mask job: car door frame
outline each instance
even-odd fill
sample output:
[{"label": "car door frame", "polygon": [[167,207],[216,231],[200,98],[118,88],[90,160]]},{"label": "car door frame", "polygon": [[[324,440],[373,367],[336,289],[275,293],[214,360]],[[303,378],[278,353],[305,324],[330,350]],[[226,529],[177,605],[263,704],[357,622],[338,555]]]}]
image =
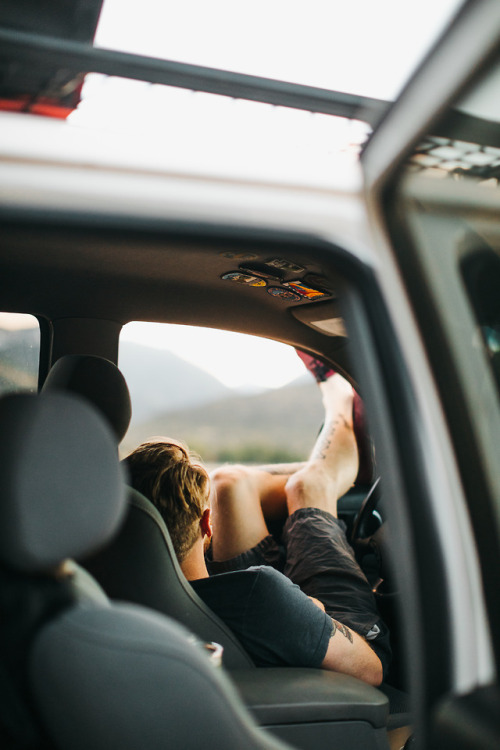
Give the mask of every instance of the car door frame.
[{"label": "car door frame", "polygon": [[[450,678],[446,695],[432,689],[431,678],[439,666],[434,650],[423,648],[420,654],[422,661],[417,678],[413,680],[414,695],[423,723],[419,730],[427,746],[452,747],[493,747],[500,735],[498,719],[491,707],[497,697],[497,675],[500,665],[500,604],[492,570],[500,555],[497,480],[491,473],[493,446],[473,441],[479,418],[472,410],[474,382],[453,383],[452,364],[460,361],[453,351],[453,342],[446,341],[441,350],[428,344],[437,330],[446,331],[445,319],[450,313],[432,297],[433,282],[425,265],[418,259],[418,249],[409,229],[402,193],[403,168],[407,157],[458,97],[469,88],[500,47],[500,5],[489,0],[466,3],[371,137],[362,157],[367,205],[377,250],[384,273],[381,280],[395,324],[396,335],[404,335],[405,315],[409,315],[421,335],[400,343],[411,369],[409,375],[422,414],[426,414],[438,439],[433,463],[421,466],[428,475],[429,496],[420,498],[433,522],[447,584],[450,610],[448,637],[451,663]],[[493,524],[479,526],[471,504],[479,488]],[[416,564],[424,579],[433,575],[423,547],[416,543]],[[425,619],[433,616],[424,597],[421,616]],[[418,364],[422,353],[431,372]],[[459,418],[464,409],[468,419]],[[410,503],[420,501],[409,496]]]}]

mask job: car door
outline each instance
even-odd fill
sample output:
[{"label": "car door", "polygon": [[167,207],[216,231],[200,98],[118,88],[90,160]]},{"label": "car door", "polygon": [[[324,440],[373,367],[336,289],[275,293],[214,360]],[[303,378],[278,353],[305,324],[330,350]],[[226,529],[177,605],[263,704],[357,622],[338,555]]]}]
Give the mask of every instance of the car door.
[{"label": "car door", "polygon": [[[379,261],[379,280],[402,356],[392,363],[393,390],[388,410],[400,421],[400,453],[407,477],[401,515],[394,518],[395,544],[412,570],[399,571],[408,658],[409,679],[418,717],[416,741],[423,747],[492,748],[500,745],[500,693],[498,683],[500,660],[500,589],[496,575],[500,558],[500,230],[500,6],[496,1],[479,0],[465,4],[457,18],[429,55],[373,135],[362,156],[368,209]],[[411,398],[418,420],[411,438],[401,421]],[[390,455],[381,455],[386,471],[390,474]],[[390,493],[402,489],[392,483]],[[411,518],[411,534],[404,522]]]}]

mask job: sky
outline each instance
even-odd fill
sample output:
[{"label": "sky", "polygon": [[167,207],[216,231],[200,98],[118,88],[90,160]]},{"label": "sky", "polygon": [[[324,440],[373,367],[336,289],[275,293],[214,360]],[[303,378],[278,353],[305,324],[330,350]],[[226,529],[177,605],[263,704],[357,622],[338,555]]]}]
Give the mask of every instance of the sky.
[{"label": "sky", "polygon": [[243,334],[204,328],[156,323],[137,323],[128,323],[122,330],[122,338],[158,348],[166,349],[209,372],[228,387],[242,389],[263,388],[277,388],[304,374],[305,369],[292,347],[277,342]]},{"label": "sky", "polygon": [[[103,47],[301,83],[384,99],[395,99],[410,74],[458,6],[459,0],[242,0],[183,0],[173,3],[162,0],[105,0],[95,42]],[[88,81],[83,103],[70,119],[71,126],[125,131],[128,136],[140,134],[145,125],[161,139],[162,155],[151,139],[155,158],[173,166],[177,159],[195,164],[208,153],[219,166],[225,157],[233,169],[255,168],[257,152],[262,166],[272,164],[275,170],[293,167],[295,176],[310,171],[318,181],[321,172],[327,180],[332,161],[343,148],[354,159],[349,147],[361,143],[367,132],[366,125],[345,120],[173,89],[151,90],[145,84],[115,80],[111,83],[96,76]],[[168,350],[208,371],[229,387],[279,387],[304,373],[304,367],[290,346],[242,335],[204,329],[141,323],[127,325],[122,335],[130,340]]]},{"label": "sky", "polygon": [[246,0],[184,0],[174,3],[160,0],[105,0],[96,39],[98,45],[136,53],[296,82],[385,99],[393,99],[425,51],[459,4],[459,0]]}]

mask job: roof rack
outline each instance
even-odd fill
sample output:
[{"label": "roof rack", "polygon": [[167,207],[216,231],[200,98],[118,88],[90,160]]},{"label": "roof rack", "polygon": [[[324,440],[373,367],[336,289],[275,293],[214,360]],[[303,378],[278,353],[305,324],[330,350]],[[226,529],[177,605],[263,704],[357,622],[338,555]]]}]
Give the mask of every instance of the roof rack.
[{"label": "roof rack", "polygon": [[[277,80],[116,51],[102,48],[76,41],[24,32],[0,27],[0,66],[14,62],[31,69],[45,68],[78,74],[91,72],[214,94],[353,119],[364,121],[374,127],[388,108],[389,102],[371,98]],[[43,91],[17,91],[18,94],[43,95]]]}]

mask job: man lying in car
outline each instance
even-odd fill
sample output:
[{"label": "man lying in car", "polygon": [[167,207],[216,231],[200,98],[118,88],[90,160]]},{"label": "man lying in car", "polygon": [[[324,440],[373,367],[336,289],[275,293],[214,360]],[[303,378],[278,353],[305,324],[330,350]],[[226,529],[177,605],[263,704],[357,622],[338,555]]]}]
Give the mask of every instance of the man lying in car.
[{"label": "man lying in car", "polygon": [[[381,682],[390,662],[389,633],[377,611],[375,599],[347,541],[342,523],[337,518],[337,500],[352,486],[358,471],[358,450],[353,428],[353,389],[338,373],[320,384],[325,410],[325,422],[308,461],[292,474],[276,474],[259,469],[229,466],[217,469],[210,479],[204,466],[178,441],[162,439],[142,444],[126,458],[132,485],[156,505],[168,527],[181,568],[198,595],[231,628],[258,666],[292,666],[319,667],[349,674],[376,686]],[[263,511],[285,505],[287,513],[280,546],[269,533]]]}]

